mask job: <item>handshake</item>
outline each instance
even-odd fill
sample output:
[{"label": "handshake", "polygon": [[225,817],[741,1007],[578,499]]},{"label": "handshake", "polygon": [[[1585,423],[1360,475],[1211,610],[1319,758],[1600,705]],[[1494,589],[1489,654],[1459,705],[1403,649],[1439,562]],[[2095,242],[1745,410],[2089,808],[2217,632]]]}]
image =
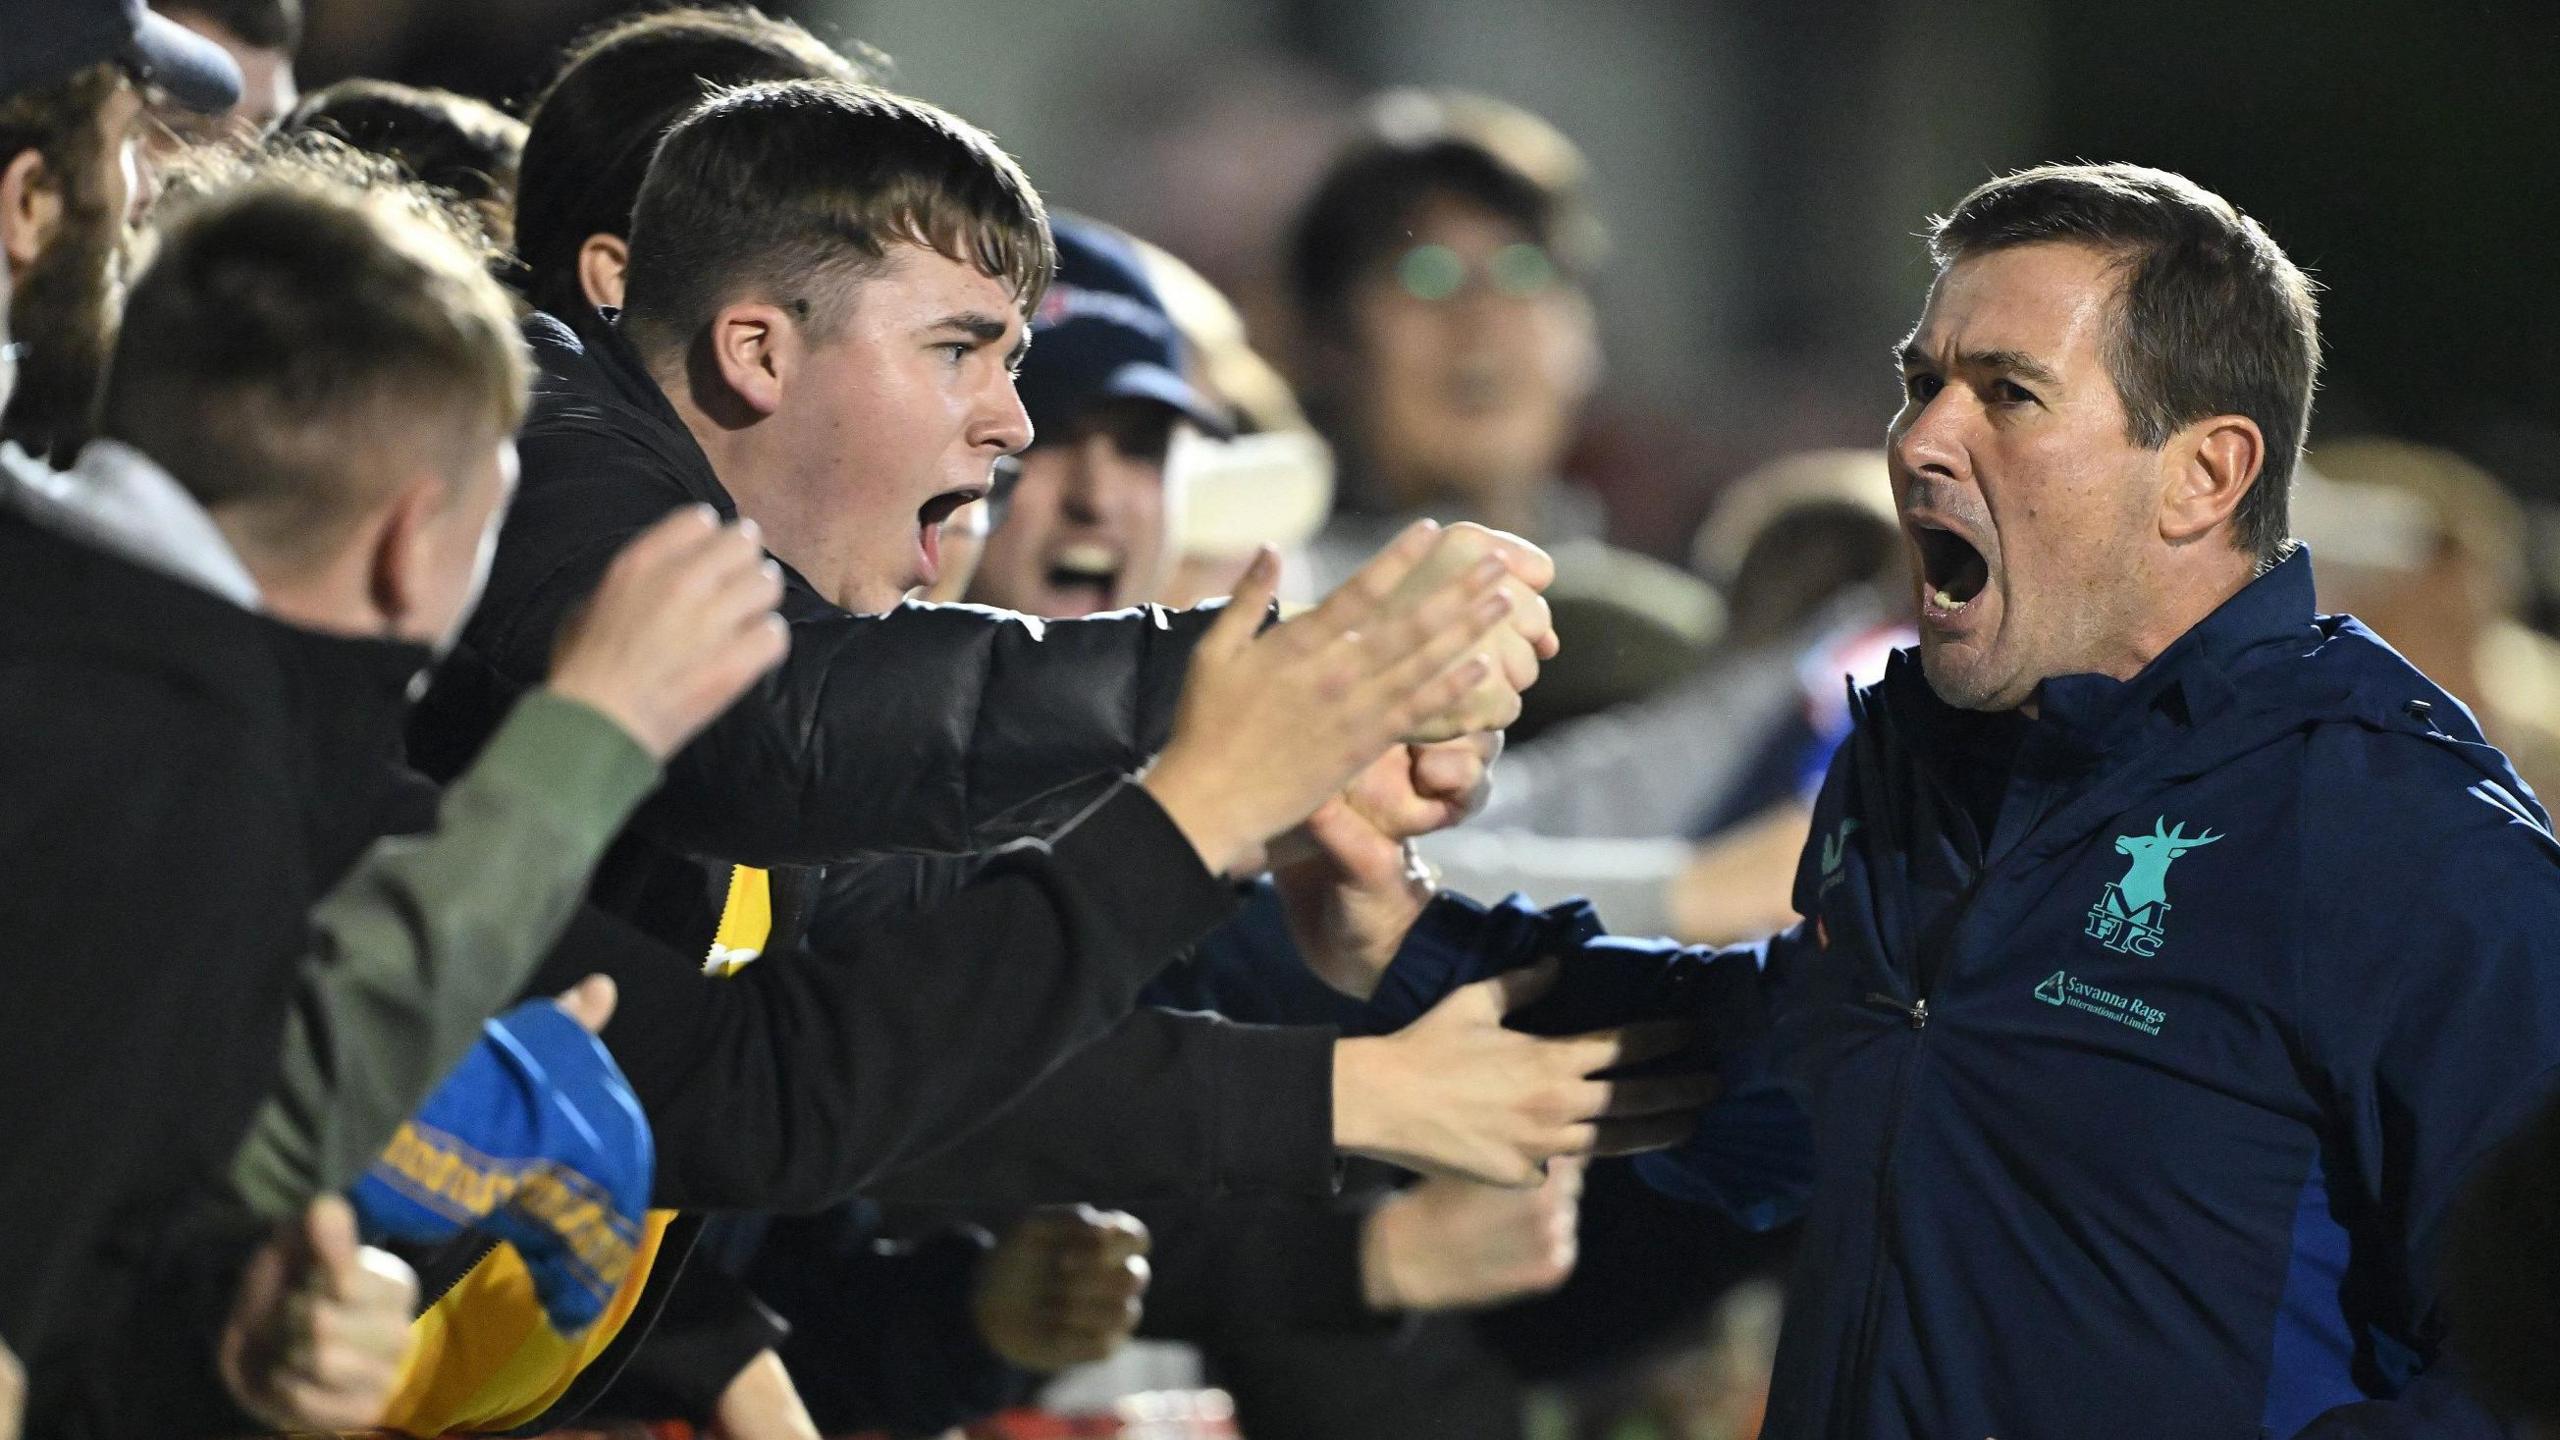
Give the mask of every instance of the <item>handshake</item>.
[{"label": "handshake", "polygon": [[1279,575],[1277,556],[1266,548],[1247,572],[1228,608],[1195,650],[1169,742],[1142,783],[1214,872],[1243,875],[1264,868],[1271,842],[1294,830],[1392,748],[1499,730],[1518,718],[1521,696],[1558,648],[1543,591],[1554,576],[1550,557],[1526,541],[1468,523],[1444,527],[1420,521],[1309,612],[1264,627]]}]

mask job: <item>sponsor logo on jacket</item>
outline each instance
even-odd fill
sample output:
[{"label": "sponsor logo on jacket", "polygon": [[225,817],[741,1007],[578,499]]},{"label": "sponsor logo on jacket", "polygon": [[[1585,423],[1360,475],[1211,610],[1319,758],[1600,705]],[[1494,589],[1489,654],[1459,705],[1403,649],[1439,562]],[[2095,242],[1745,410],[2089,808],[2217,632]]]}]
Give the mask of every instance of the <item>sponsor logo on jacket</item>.
[{"label": "sponsor logo on jacket", "polygon": [[2085,933],[2113,952],[2147,957],[2157,954],[2166,937],[2166,918],[2171,907],[2166,898],[2166,878],[2170,864],[2192,850],[2214,843],[2224,837],[2209,831],[2189,837],[2182,822],[2173,828],[2160,816],[2152,834],[2119,836],[2115,849],[2133,860],[2123,879],[2108,884],[2098,902],[2088,911]]}]

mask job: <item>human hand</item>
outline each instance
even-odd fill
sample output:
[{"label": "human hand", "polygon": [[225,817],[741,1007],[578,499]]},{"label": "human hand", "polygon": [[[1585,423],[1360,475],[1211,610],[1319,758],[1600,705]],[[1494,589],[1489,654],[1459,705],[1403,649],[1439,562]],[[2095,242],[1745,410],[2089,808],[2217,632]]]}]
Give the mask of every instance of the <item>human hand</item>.
[{"label": "human hand", "polygon": [[14,1354],[4,1343],[0,1343],[0,1440],[20,1440],[26,1384],[26,1374]]},{"label": "human hand", "polygon": [[1021,1369],[1047,1374],[1107,1358],[1134,1334],[1149,1277],[1147,1228],[1132,1215],[1080,1207],[1034,1212],[1015,1223],[980,1263],[972,1311],[981,1336],[1002,1359]]},{"label": "human hand", "polygon": [[364,1429],[377,1423],[387,1406],[408,1346],[418,1283],[406,1263],[385,1252],[358,1245],[354,1213],[343,1198],[329,1194],[314,1200],[300,1219],[284,1222],[276,1236],[252,1256],[218,1347],[218,1370],[235,1403],[261,1423],[281,1431]]},{"label": "human hand", "polygon": [[820,1440],[820,1433],[777,1352],[767,1349],[757,1354],[731,1381],[718,1399],[705,1440]]},{"label": "human hand", "polygon": [[1416,743],[1448,741],[1473,732],[1499,731],[1519,718],[1521,693],[1536,683],[1541,661],[1554,658],[1560,646],[1543,592],[1555,577],[1552,557],[1520,537],[1471,523],[1446,527],[1423,562],[1408,574],[1389,604],[1407,607],[1443,579],[1490,555],[1501,560],[1507,572],[1501,587],[1514,603],[1506,627],[1493,634],[1486,651],[1495,664],[1492,672],[1456,704],[1430,717],[1403,738]]},{"label": "human hand", "polygon": [[722,525],[708,506],[689,506],[652,525],[615,556],[594,594],[565,622],[554,649],[549,688],[601,711],[652,756],[663,762],[720,714],[751,684],[781,660],[789,647],[788,628],[773,609],[783,594],[779,568],[765,556],[753,521]]},{"label": "human hand", "polygon": [[1436,530],[1426,522],[1415,526],[1316,609],[1257,634],[1277,580],[1277,554],[1262,552],[1231,603],[1195,649],[1170,741],[1142,782],[1214,872],[1243,873],[1259,866],[1266,842],[1301,821],[1425,717],[1450,710],[1496,670],[1490,657],[1479,652],[1515,604],[1501,586],[1510,573],[1502,556],[1486,551],[1463,569],[1444,573],[1422,596],[1396,609],[1387,602],[1430,552]]},{"label": "human hand", "polygon": [[589,1034],[599,1036],[612,1017],[618,1002],[618,986],[608,974],[591,974],[555,998],[555,1003]]},{"label": "human hand", "polygon": [[1691,1021],[1659,1021],[1565,1037],[1537,1037],[1504,1028],[1503,1018],[1552,986],[1559,967],[1551,961],[1458,988],[1415,1022],[1390,1036],[1345,1039],[1335,1046],[1334,1085],[1336,1147],[1429,1174],[1448,1174],[1516,1188],[1541,1181],[1543,1163],[1559,1156],[1628,1154],[1672,1145],[1690,1135],[1697,1112],[1716,1092],[1714,1077],[1702,1074],[1598,1079],[1599,1073],[1640,1064],[1680,1051],[1695,1037]]},{"label": "human hand", "polygon": [[1274,879],[1293,938],[1311,971],[1330,986],[1356,999],[1370,995],[1437,886],[1408,841],[1460,822],[1481,806],[1489,788],[1489,765],[1503,743],[1497,731],[1428,746],[1395,746],[1359,774],[1345,790],[1322,805],[1275,855]]},{"label": "human hand", "polygon": [[1432,1177],[1390,1196],[1365,1218],[1362,1229],[1361,1267],[1364,1296],[1372,1310],[1423,1311],[1479,1307],[1554,1290],[1570,1277],[1578,1256],[1577,1224],[1584,1160],[1569,1155],[1550,1162],[1546,1179],[1533,1189],[1517,1190],[1446,1177]]}]

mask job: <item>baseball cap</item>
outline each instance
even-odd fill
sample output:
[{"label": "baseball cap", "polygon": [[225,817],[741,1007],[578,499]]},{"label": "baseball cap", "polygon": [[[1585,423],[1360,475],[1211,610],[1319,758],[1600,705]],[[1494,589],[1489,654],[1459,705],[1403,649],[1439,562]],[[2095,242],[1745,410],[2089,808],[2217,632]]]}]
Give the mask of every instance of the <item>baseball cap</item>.
[{"label": "baseball cap", "polygon": [[1186,379],[1180,335],[1126,235],[1081,216],[1052,213],[1052,230],[1059,257],[1056,273],[1031,321],[1032,342],[1023,363],[1017,389],[1039,437],[1062,438],[1081,414],[1104,400],[1131,398],[1160,402],[1208,434],[1224,437],[1234,428],[1225,410]]},{"label": "baseball cap", "polygon": [[142,0],[0,0],[10,43],[0,49],[0,99],[60,81],[99,61],[117,61],[138,81],[156,87],[187,108],[210,113],[228,109],[239,101],[243,80],[234,60],[218,45],[147,9]]}]

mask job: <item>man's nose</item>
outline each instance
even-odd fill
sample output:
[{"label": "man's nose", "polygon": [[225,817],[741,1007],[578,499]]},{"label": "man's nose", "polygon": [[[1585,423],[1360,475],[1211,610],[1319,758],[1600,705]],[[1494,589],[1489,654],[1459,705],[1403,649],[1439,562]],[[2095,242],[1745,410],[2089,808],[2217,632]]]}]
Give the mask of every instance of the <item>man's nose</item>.
[{"label": "man's nose", "polygon": [[1933,396],[1888,436],[1891,456],[1906,472],[1961,478],[1969,473],[1965,427],[1975,411],[1951,385]]}]

